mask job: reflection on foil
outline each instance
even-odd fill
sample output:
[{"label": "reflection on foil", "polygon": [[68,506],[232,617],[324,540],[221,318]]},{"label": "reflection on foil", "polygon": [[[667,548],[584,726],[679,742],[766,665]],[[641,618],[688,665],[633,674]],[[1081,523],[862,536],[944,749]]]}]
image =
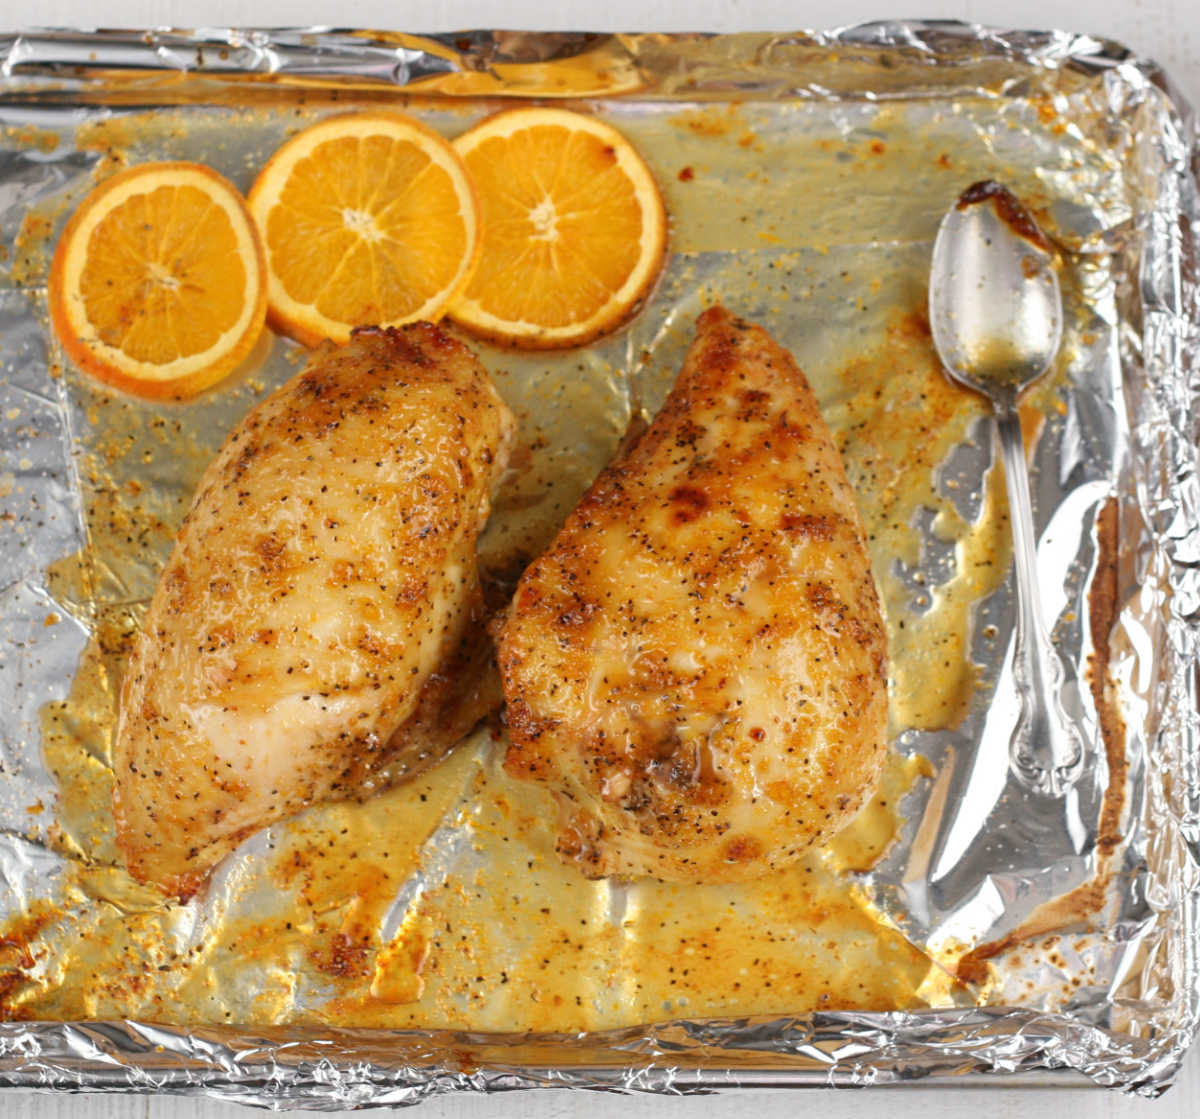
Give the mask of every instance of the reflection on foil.
[{"label": "reflection on foil", "polygon": [[[1199,381],[1192,118],[1159,72],[1115,46],[1072,35],[981,32],[966,26],[884,23],[818,36],[586,36],[480,32],[450,37],[301,32],[11,35],[3,39],[0,167],[0,567],[0,920],[0,1082],[28,1086],[208,1092],[244,1102],[320,1109],[413,1102],[439,1091],[561,1085],[667,1092],[716,1087],[881,1082],[980,1071],[1076,1070],[1100,1083],[1155,1094],[1171,1082],[1200,1015],[1196,958],[1200,798],[1194,625],[1200,597],[1200,488],[1195,467]],[[585,352],[524,357],[481,348],[521,421],[526,444],[482,545],[486,566],[503,587],[547,541],[634,418],[654,411],[679,365],[696,313],[715,297],[770,328],[809,373],[859,496],[890,630],[893,757],[883,791],[852,832],[782,876],[733,889],[585,883],[553,858],[538,793],[507,783],[486,730],[437,770],[363,805],[326,805],[249,840],[194,905],[169,907],[123,874],[107,813],[111,722],[125,652],[200,470],[245,409],[296,369],[297,351],[269,337],[245,372],[186,407],[154,406],[107,394],[61,366],[44,318],[46,255],[58,225],[100,172],[142,158],[202,158],[243,185],[289,129],[332,106],[397,97],[436,128],[454,134],[506,96],[581,97],[628,133],[652,161],[673,217],[671,265],[652,303],[627,330]],[[1042,801],[1009,778],[1006,747],[1014,710],[1007,512],[984,403],[948,383],[934,362],[921,306],[933,229],[964,183],[996,175],[1013,184],[1065,252],[1066,337],[1059,364],[1024,406],[1039,534],[1038,575],[1058,646],[1079,668],[1079,705],[1093,745],[1083,778],[1064,802]]]}]

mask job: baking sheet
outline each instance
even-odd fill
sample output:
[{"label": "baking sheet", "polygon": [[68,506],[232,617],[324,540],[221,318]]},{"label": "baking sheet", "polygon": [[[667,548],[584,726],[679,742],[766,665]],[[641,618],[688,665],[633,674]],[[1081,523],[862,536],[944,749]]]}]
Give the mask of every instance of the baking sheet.
[{"label": "baking sheet", "polygon": [[[1194,188],[1192,120],[1157,70],[1112,45],[1066,35],[999,34],[953,25],[882,24],[820,36],[545,36],[483,32],[435,39],[320,32],[13,37],[7,44],[0,215],[11,271],[0,305],[4,445],[0,689],[16,709],[1,731],[6,1013],[69,1021],[0,1023],[0,1079],[11,1084],[213,1091],[249,1102],[325,1107],[414,1101],[436,1090],[548,1083],[663,1091],[718,1085],[865,1082],[1063,1067],[1152,1095],[1170,1082],[1196,1022],[1194,627],[1196,596]],[[717,296],[774,331],[810,374],[864,504],[893,647],[894,793],[854,841],[807,864],[821,889],[775,881],[752,890],[755,921],[777,935],[776,960],[810,956],[792,984],[758,972],[739,990],[705,980],[662,1000],[679,978],[649,973],[690,946],[683,932],[664,944],[638,915],[696,904],[668,887],[583,887],[544,857],[557,928],[584,916],[591,985],[571,990],[580,1010],[537,1008],[529,975],[519,997],[498,988],[501,941],[476,925],[496,884],[523,880],[497,853],[521,793],[503,788],[484,734],[438,776],[446,823],[407,837],[417,861],[383,891],[334,896],[328,870],[293,879],[272,913],[271,870],[359,809],[327,809],[251,841],[196,907],[170,909],[123,877],[107,834],[105,719],[122,653],[200,468],[250,402],[295,370],[297,352],[276,340],[232,383],[183,408],[152,409],[104,393],[64,366],[44,324],[44,264],[57,225],[96,177],[127,159],[202,158],[243,185],[288,130],[347,103],[392,100],[451,134],[512,95],[572,97],[617,123],[650,158],[673,216],[671,266],[650,307],[625,331],[596,348],[543,360],[480,351],[523,421],[528,458],[493,518],[484,557],[502,582],[547,539],[638,411],[652,411],[677,369],[695,313]],[[1019,189],[1067,252],[1068,337],[1059,366],[1029,401],[1042,578],[1060,647],[1079,664],[1093,749],[1079,790],[1062,805],[1033,801],[1005,776],[1012,607],[1002,497],[981,404],[945,385],[932,361],[920,309],[930,242],[939,216],[965,183],[995,173]],[[484,963],[486,998],[470,1000],[474,970],[436,953],[416,1001],[368,1000],[375,971],[320,967],[363,931],[374,953],[435,916],[465,923]],[[853,932],[820,957],[813,909],[835,896]],[[415,786],[362,810],[360,832],[411,807]],[[863,993],[829,980],[856,974],[882,943],[896,949]],[[278,955],[247,966],[244,947],[266,929]],[[278,934],[299,900],[311,921],[292,941]],[[511,933],[542,920],[528,901],[507,913]],[[446,877],[471,883],[465,905],[433,888]],[[652,994],[635,997],[612,976],[643,975]],[[178,961],[197,950],[202,992]],[[537,823],[516,830],[539,859]],[[785,895],[803,899],[786,912],[759,916]]]}]

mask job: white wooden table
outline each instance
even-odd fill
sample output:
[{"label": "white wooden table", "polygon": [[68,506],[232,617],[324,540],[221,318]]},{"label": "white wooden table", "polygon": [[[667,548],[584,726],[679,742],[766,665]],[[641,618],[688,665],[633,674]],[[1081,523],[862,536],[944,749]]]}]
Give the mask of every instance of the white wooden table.
[{"label": "white wooden table", "polygon": [[[776,30],[830,26],[863,20],[903,17],[952,18],[1013,28],[1063,27],[1119,40],[1164,64],[1193,103],[1200,104],[1200,0],[988,0],[867,0],[566,0],[446,0],[420,5],[402,0],[356,0],[348,5],[319,0],[40,0],[36,3],[0,0],[0,31],[30,26],[181,27],[330,25],[432,31],[485,27],[556,30]],[[1149,1102],[1086,1089],[913,1088],[871,1092],[764,1092],[678,1099],[553,1092],[439,1098],[421,1106],[421,1119],[562,1119],[579,1115],[594,1119],[625,1119],[630,1113],[652,1119],[740,1119],[752,1111],[760,1119],[785,1119],[804,1109],[818,1109],[823,1119],[885,1115],[892,1119],[934,1119],[981,1114],[990,1119],[1058,1119],[1076,1115],[1105,1119],[1200,1119],[1200,1046],[1196,1047],[1177,1085],[1159,1101]],[[229,1104],[198,1099],[0,1094],[0,1119],[226,1119],[250,1113]]]}]

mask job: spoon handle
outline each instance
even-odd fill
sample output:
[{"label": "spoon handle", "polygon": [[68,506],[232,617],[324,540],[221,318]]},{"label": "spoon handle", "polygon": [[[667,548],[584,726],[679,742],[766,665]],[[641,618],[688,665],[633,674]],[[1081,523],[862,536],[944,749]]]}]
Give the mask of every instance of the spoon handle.
[{"label": "spoon handle", "polygon": [[1014,655],[1014,677],[1020,703],[1018,719],[1010,740],[1010,764],[1018,779],[1029,788],[1046,796],[1061,797],[1079,776],[1084,758],[1083,738],[1077,724],[1066,716],[1062,701],[1064,674],[1063,662],[1053,647],[1044,624],[1037,585],[1035,539],[1023,437],[1016,405],[997,405],[997,415],[1000,443],[1006,474],[1017,581],[1017,612]]}]

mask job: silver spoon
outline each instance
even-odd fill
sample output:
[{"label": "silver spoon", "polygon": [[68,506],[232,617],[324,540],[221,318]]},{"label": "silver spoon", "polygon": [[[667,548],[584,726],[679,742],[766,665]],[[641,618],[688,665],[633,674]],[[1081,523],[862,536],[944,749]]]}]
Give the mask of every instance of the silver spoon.
[{"label": "silver spoon", "polygon": [[1084,739],[1077,723],[1064,712],[1063,699],[1067,670],[1051,644],[1043,619],[1036,579],[1036,544],[1018,404],[1020,393],[1047,370],[1061,345],[1062,307],[1054,250],[1033,219],[1009,191],[995,182],[979,182],[967,189],[941,223],[933,251],[929,298],[932,338],[946,370],[956,380],[988,397],[995,409],[1008,490],[1018,594],[1013,672],[1022,705],[1010,741],[1010,764],[1018,779],[1033,791],[1060,798],[1079,776],[1084,758]]}]

